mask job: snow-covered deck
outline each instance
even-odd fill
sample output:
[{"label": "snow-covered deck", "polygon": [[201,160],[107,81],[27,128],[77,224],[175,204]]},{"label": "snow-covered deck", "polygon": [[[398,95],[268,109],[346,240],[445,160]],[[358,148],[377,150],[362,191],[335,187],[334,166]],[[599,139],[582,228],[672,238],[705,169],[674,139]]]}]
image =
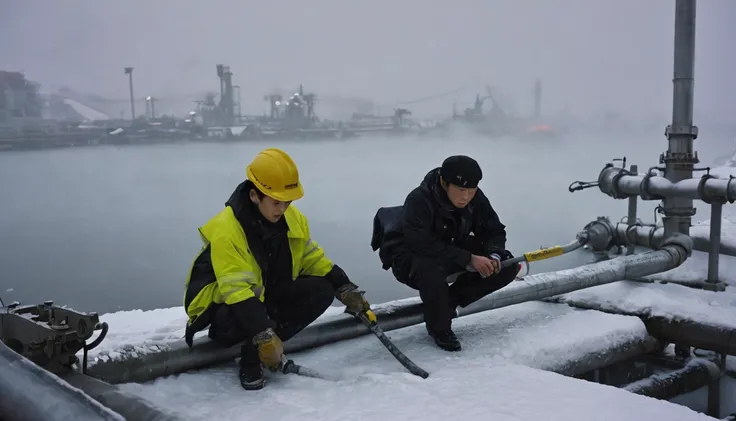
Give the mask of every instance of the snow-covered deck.
[{"label": "snow-covered deck", "polygon": [[[122,388],[178,413],[185,419],[200,419],[213,414],[230,420],[268,418],[283,420],[298,419],[374,419],[378,417],[386,420],[443,419],[449,416],[501,420],[649,420],[653,419],[686,420],[713,419],[681,406],[636,395],[616,388],[578,380],[551,372],[568,373],[590,361],[591,356],[601,357],[611,350],[648,339],[644,324],[639,318],[578,309],[559,304],[531,302],[458,318],[453,325],[464,346],[461,353],[447,353],[436,348],[427,337],[423,324],[389,332],[390,338],[414,361],[431,373],[429,379],[423,380],[406,372],[372,335],[366,336],[291,355],[296,362],[337,380],[330,381],[268,373],[270,385],[261,392],[245,392],[239,387],[235,362],[225,366],[163,378],[146,384],[123,384]],[[627,311],[636,314],[683,318],[699,322],[736,328],[736,294],[731,286],[726,292],[708,292],[672,284],[652,284],[624,281],[567,294],[563,298],[569,302],[582,301],[601,304],[607,310]],[[126,347],[143,353],[166,347],[167,343],[181,340],[186,320],[183,309],[179,308],[111,313],[100,317],[111,325],[108,337],[93,353],[102,358],[115,358],[116,350]],[[707,254],[696,251],[682,267],[651,278],[678,280],[702,279],[706,271]],[[736,258],[721,256],[721,280],[734,284]],[[326,321],[343,311],[341,307],[332,307],[321,319]],[[726,405],[735,390],[723,390]],[[734,371],[734,362],[730,358],[729,368]]]},{"label": "snow-covered deck", "polygon": [[[561,296],[562,302],[591,306],[606,311],[621,312],[643,316],[659,316],[671,319],[685,320],[732,329],[736,329],[736,273],[736,258],[722,255],[719,262],[720,280],[730,283],[731,287],[722,292],[700,290],[672,283],[665,284],[624,281],[577,291]],[[670,271],[647,277],[655,280],[688,281],[703,281],[707,272],[707,253],[694,251],[692,256],[680,267]]]},{"label": "snow-covered deck", "polygon": [[392,339],[408,356],[432,374],[425,381],[406,372],[381,345],[375,337],[367,336],[291,355],[297,362],[337,380],[323,380],[268,373],[270,385],[260,392],[245,392],[238,385],[236,363],[195,373],[188,373],[161,379],[145,384],[124,384],[123,389],[142,396],[156,404],[179,413],[184,419],[201,419],[212,415],[231,420],[274,419],[284,420],[299,419],[342,420],[346,419],[423,420],[456,418],[506,420],[648,420],[657,419],[680,420],[701,420],[712,419],[684,407],[632,394],[616,388],[578,380],[543,370],[566,371],[594,355],[604,354],[608,349],[648,338],[644,325],[639,318],[575,309],[563,305],[533,302],[464,317],[455,321],[455,330],[465,346],[460,353],[446,353],[431,344],[422,324],[390,332]]}]

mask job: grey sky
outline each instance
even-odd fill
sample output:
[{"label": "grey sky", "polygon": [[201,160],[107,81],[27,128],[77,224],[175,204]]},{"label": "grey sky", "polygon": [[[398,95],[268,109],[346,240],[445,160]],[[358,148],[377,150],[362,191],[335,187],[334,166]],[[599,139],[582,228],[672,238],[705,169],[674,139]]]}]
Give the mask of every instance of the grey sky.
[{"label": "grey sky", "polygon": [[[529,110],[534,77],[545,79],[545,109],[552,111],[567,106],[577,114],[599,113],[608,108],[631,115],[668,113],[671,101],[674,0],[374,0],[367,2],[328,0],[214,0],[206,1],[183,0],[0,0],[0,68],[25,71],[29,77],[52,89],[66,84],[74,89],[125,99],[127,86],[122,66],[134,66],[137,91],[166,96],[218,89],[214,65],[220,62],[231,65],[235,83],[242,86],[244,111],[259,112],[267,108],[262,99],[271,89],[302,84],[319,93],[367,96],[382,104],[414,99],[468,85],[474,88],[429,105],[446,111],[452,100],[470,100],[487,82],[517,98],[521,112]],[[696,108],[719,120],[728,121],[736,112],[736,89],[733,82],[736,2],[732,0],[701,0],[698,4]]]}]

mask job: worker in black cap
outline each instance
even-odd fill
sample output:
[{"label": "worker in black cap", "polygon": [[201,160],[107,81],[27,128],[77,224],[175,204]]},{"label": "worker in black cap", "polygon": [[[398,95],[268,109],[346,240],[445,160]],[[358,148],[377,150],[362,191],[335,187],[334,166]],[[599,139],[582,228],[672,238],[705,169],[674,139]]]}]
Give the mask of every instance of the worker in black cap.
[{"label": "worker in black cap", "polygon": [[[403,206],[380,208],[376,214],[371,245],[374,251],[380,249],[379,256],[385,270],[391,269],[397,280],[419,291],[424,307],[424,317],[428,333],[440,348],[450,351],[460,351],[461,345],[451,328],[451,319],[457,315],[456,306],[464,307],[495,291],[504,287],[514,280],[519,271],[519,266],[515,264],[501,270],[501,261],[513,257],[505,248],[506,238],[505,227],[478,185],[482,177],[481,168],[474,159],[461,155],[448,157],[440,167],[430,171],[419,186],[409,193]],[[448,285],[448,275],[464,271],[452,285]]]}]

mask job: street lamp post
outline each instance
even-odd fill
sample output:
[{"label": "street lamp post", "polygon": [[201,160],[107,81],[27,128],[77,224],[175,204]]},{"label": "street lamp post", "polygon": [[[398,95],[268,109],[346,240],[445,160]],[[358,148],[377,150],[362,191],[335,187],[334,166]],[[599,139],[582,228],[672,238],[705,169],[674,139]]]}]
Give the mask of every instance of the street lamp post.
[{"label": "street lamp post", "polygon": [[233,88],[237,89],[237,98],[238,120],[240,121],[241,117],[242,119],[241,99],[240,86],[236,85],[237,86],[233,86]]},{"label": "street lamp post", "polygon": [[129,90],[130,94],[131,116],[131,120],[134,121],[135,119],[135,107],[134,100],[133,79],[132,75],[133,71],[133,67],[126,67],[124,68],[125,74],[129,75]]}]

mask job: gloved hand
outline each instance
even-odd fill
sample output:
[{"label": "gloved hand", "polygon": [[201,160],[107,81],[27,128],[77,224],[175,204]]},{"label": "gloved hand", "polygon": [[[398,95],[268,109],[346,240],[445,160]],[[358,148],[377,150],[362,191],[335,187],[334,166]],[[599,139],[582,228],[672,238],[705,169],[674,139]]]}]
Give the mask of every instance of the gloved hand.
[{"label": "gloved hand", "polygon": [[265,367],[272,371],[278,370],[283,360],[283,344],[281,340],[271,328],[269,328],[264,331],[256,335],[253,339],[253,344],[257,346],[259,358]]},{"label": "gloved hand", "polygon": [[336,290],[335,295],[338,300],[346,306],[346,312],[354,314],[364,313],[370,310],[370,305],[367,300],[363,297],[364,291],[358,291],[357,285],[349,283],[344,285]]}]

